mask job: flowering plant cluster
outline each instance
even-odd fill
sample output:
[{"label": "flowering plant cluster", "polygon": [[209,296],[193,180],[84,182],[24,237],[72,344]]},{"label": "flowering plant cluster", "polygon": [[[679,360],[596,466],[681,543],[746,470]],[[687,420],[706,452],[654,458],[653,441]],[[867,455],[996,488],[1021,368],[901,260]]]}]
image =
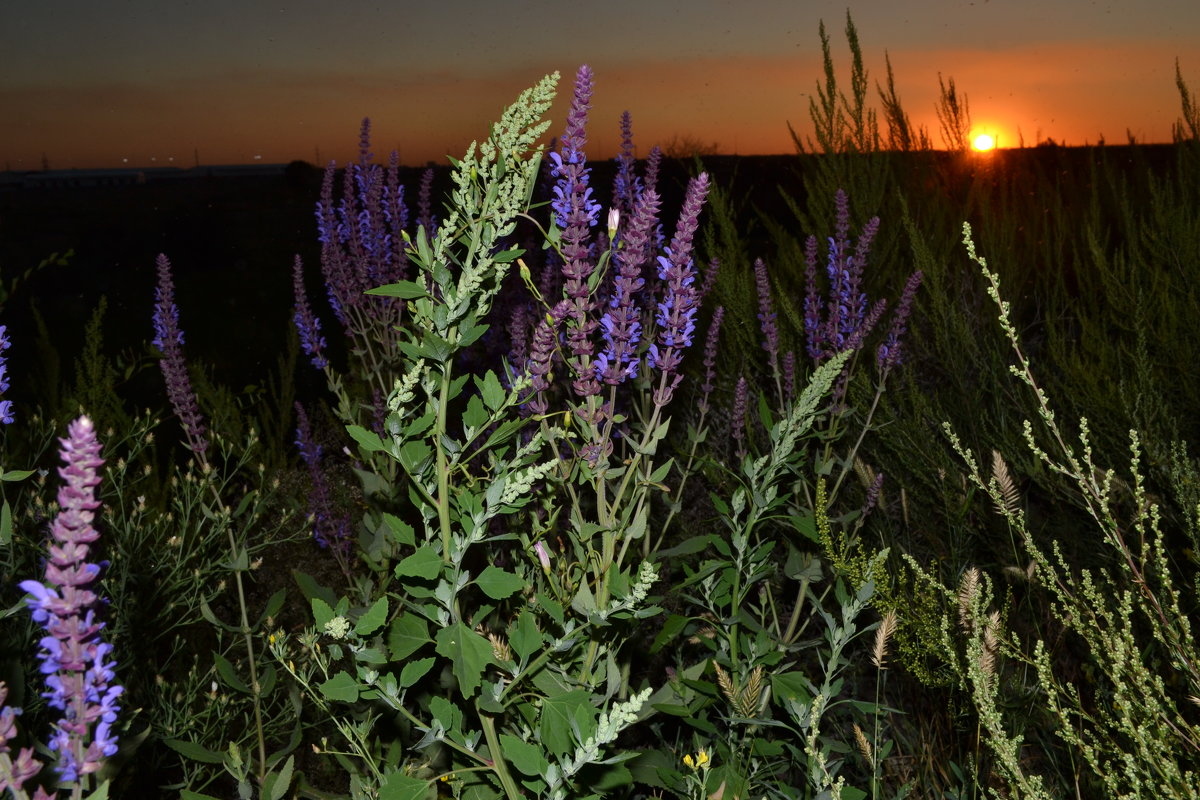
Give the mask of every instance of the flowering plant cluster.
[{"label": "flowering plant cluster", "polygon": [[[27,604],[35,620],[47,634],[40,639],[40,671],[45,678],[47,704],[61,715],[47,744],[56,757],[55,770],[62,784],[74,787],[73,796],[79,798],[90,777],[99,770],[103,759],[117,753],[117,737],[114,729],[122,687],[116,684],[111,646],[99,637],[106,624],[98,619],[103,603],[93,589],[103,566],[88,559],[99,534],[92,523],[99,504],[95,490],[100,481],[101,447],[90,419],[84,415],[70,424],[67,438],[61,440],[63,466],[58,471],[64,482],[58,494],[59,513],[53,521],[44,581],[24,580],[18,586],[28,594]],[[0,713],[0,791],[9,788],[17,798],[24,797],[24,784],[38,774],[42,767],[30,748],[23,748],[12,761],[8,742],[14,737],[17,709],[6,707]],[[34,797],[52,797],[38,786]],[[0,683],[0,706],[8,692]]]}]

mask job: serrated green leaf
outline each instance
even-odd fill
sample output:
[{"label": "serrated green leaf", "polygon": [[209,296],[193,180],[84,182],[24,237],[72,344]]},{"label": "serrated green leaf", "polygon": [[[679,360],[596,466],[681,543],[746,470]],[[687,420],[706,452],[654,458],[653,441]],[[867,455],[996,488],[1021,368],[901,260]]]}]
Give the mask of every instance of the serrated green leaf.
[{"label": "serrated green leaf", "polygon": [[501,743],[502,757],[511,763],[519,772],[532,777],[539,777],[544,774],[549,762],[540,748],[509,734],[500,734],[499,738]]},{"label": "serrated green leaf", "polygon": [[359,696],[360,686],[357,681],[345,672],[339,672],[318,686],[319,690],[325,698],[333,701],[354,702],[358,700]]},{"label": "serrated green leaf", "polygon": [[465,428],[477,430],[481,429],[486,423],[489,417],[488,413],[484,406],[483,402],[478,395],[473,395],[468,399],[467,408],[464,413],[462,419]]},{"label": "serrated green leaf", "polygon": [[325,625],[337,615],[332,607],[323,599],[314,597],[309,601],[314,615],[315,625],[319,631],[324,629]]},{"label": "serrated green leaf", "polygon": [[506,399],[507,394],[494,371],[490,370],[485,373],[483,380],[476,378],[476,384],[480,391],[483,402],[489,410],[496,411],[502,407]]},{"label": "serrated green leaf", "polygon": [[437,550],[429,545],[424,545],[396,565],[394,573],[397,578],[414,577],[426,580],[433,580],[440,572],[443,564],[442,559]]},{"label": "serrated green leaf", "polygon": [[417,779],[395,772],[385,776],[379,788],[378,795],[379,800],[424,800],[428,793],[430,786],[428,781]]},{"label": "serrated green leaf", "polygon": [[452,661],[455,676],[461,693],[464,698],[471,697],[479,685],[483,673],[487,666],[493,662],[492,648],[489,641],[458,621],[455,625],[440,629],[436,636],[436,652]]},{"label": "serrated green leaf", "polygon": [[401,545],[410,547],[415,546],[415,537],[413,527],[399,518],[392,514],[385,512],[382,516],[384,522],[391,533],[394,541]]},{"label": "serrated green leaf", "polygon": [[388,614],[388,602],[386,597],[380,597],[359,618],[354,629],[359,636],[369,636],[382,627],[386,622]]},{"label": "serrated green leaf", "polygon": [[434,664],[436,659],[432,657],[407,662],[403,668],[398,679],[398,685],[401,689],[410,687],[427,674]]},{"label": "serrated green leaf", "polygon": [[562,694],[546,698],[544,702],[539,726],[542,744],[548,751],[561,758],[565,758],[574,751],[578,743],[572,730],[577,727],[581,741],[585,740],[595,732],[596,720],[590,701],[590,694],[583,690],[572,690]]},{"label": "serrated green leaf", "polygon": [[510,645],[521,661],[526,661],[543,646],[543,635],[537,627],[534,617],[527,609],[522,609],[515,623],[509,630],[508,640]]},{"label": "serrated green leaf", "polygon": [[387,639],[388,651],[392,661],[398,662],[402,661],[428,643],[432,641],[428,632],[428,626],[424,619],[414,614],[404,613],[399,616],[391,623]]},{"label": "serrated green leaf", "polygon": [[358,443],[366,452],[375,452],[384,450],[385,446],[379,436],[374,432],[357,425],[347,425],[346,430]]},{"label": "serrated green leaf", "polygon": [[489,565],[479,575],[475,582],[486,595],[495,600],[503,600],[526,587],[526,581],[513,573],[508,572],[493,565]]}]

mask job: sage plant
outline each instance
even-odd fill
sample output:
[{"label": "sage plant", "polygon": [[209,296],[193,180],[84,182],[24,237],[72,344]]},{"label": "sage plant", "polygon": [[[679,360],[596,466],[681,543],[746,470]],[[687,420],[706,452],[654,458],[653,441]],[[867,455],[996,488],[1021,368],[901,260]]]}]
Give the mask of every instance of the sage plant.
[{"label": "sage plant", "polygon": [[[58,468],[63,484],[58,493],[59,511],[52,524],[44,580],[24,580],[18,586],[28,594],[26,601],[34,620],[46,631],[40,642],[40,671],[45,679],[47,704],[61,714],[47,745],[57,755],[55,769],[61,782],[72,789],[72,797],[81,798],[91,775],[98,771],[104,759],[117,753],[116,721],[122,687],[116,684],[111,646],[99,637],[106,624],[97,618],[104,604],[93,586],[103,570],[90,551],[100,534],[93,525],[95,511],[100,505],[95,492],[100,481],[101,447],[90,419],[83,415],[70,424],[60,454],[65,466]],[[21,789],[21,779],[32,777],[34,760],[23,751],[15,770],[5,777],[16,795]],[[15,710],[5,713],[0,728],[0,738],[9,739]]]}]

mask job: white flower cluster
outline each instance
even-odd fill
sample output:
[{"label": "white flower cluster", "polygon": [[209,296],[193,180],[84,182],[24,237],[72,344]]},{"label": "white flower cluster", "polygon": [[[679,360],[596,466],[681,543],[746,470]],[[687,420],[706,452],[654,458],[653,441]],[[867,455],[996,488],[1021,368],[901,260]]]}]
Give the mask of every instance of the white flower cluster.
[{"label": "white flower cluster", "polygon": [[620,732],[637,721],[639,712],[651,694],[651,688],[647,687],[624,702],[616,703],[599,717],[595,734],[589,737],[576,751],[570,762],[562,764],[561,768],[552,763],[545,776],[555,797],[562,797],[561,784],[563,780],[569,778],[585,766],[596,761],[600,756],[600,748],[615,741]]},{"label": "white flower cluster", "polygon": [[412,402],[415,396],[415,388],[424,370],[425,360],[420,358],[403,377],[396,380],[391,395],[388,400],[388,409],[395,413],[400,413],[402,408]]},{"label": "white flower cluster", "polygon": [[539,481],[552,470],[558,466],[558,460],[553,460],[534,466],[509,476],[505,484],[504,491],[501,497],[501,505],[509,504],[528,493],[535,483]]}]

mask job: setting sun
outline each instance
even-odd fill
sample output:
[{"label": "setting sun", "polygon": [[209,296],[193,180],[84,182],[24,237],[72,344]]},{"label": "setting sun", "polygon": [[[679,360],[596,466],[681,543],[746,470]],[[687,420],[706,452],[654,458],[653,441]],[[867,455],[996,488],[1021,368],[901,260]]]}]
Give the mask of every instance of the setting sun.
[{"label": "setting sun", "polygon": [[993,150],[996,145],[995,139],[991,135],[985,134],[978,134],[973,140],[973,148],[977,151],[983,152]]}]

